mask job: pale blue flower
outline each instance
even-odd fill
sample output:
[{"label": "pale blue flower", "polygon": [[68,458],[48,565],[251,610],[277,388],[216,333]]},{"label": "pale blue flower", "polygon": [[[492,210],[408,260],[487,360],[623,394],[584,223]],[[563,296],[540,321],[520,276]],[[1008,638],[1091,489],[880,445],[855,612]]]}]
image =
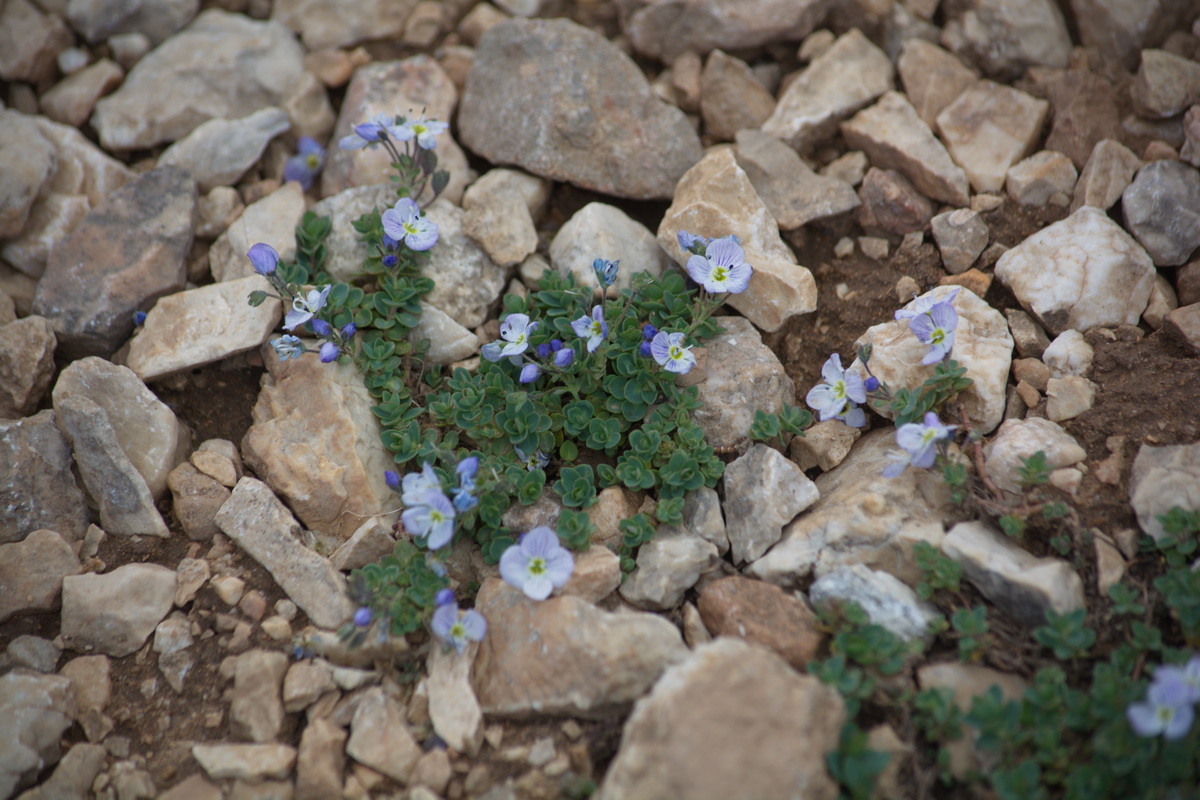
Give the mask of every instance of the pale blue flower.
[{"label": "pale blue flower", "polygon": [[390,115],[378,113],[370,121],[356,125],[353,133],[341,138],[339,142],[339,149],[359,149],[371,146],[388,137],[389,129],[394,128],[394,118]]},{"label": "pale blue flower", "polygon": [[936,363],[948,356],[954,345],[958,316],[950,301],[944,301],[935,304],[927,314],[921,314],[909,320],[909,328],[922,343],[930,345],[930,350],[922,359],[922,364],[928,365]]},{"label": "pale blue flower", "polygon": [[440,121],[421,118],[413,118],[391,128],[391,132],[398,140],[407,142],[415,138],[419,147],[428,150],[436,149],[436,136],[448,129],[448,123]]},{"label": "pale blue flower", "polygon": [[305,191],[311,189],[315,178],[322,168],[324,163],[326,152],[324,148],[311,137],[301,137],[298,144],[298,154],[289,158],[285,164],[284,175],[284,181],[297,181]]},{"label": "pale blue flower", "polygon": [[275,272],[279,259],[277,251],[270,245],[263,243],[257,243],[251,246],[247,254],[256,273],[266,276]]},{"label": "pale blue flower", "polygon": [[524,353],[529,346],[529,338],[537,328],[539,323],[531,322],[527,315],[520,313],[514,313],[508,315],[500,326],[501,337],[506,343],[498,354],[502,357],[516,356]]},{"label": "pale blue flower", "polygon": [[542,469],[549,464],[549,456],[540,450],[528,455],[519,447],[513,446],[520,462],[524,464],[527,470]]},{"label": "pale blue flower", "polygon": [[478,499],[473,494],[476,488],[474,479],[477,473],[479,461],[478,456],[470,456],[460,462],[456,469],[456,473],[459,478],[459,486],[450,490],[455,508],[458,512],[464,513],[475,507],[478,503]]},{"label": "pale blue flower", "polygon": [[271,344],[281,361],[285,361],[291,358],[297,358],[306,351],[306,348],[300,339],[294,335],[286,334],[272,341]]},{"label": "pale blue flower", "polygon": [[897,429],[896,438],[897,444],[902,448],[902,452],[892,451],[889,456],[894,462],[883,469],[882,474],[886,477],[894,477],[902,473],[909,465],[919,468],[928,468],[933,466],[937,453],[937,447],[940,442],[950,439],[957,426],[948,426],[941,423],[936,413],[927,411],[923,423],[907,423]]},{"label": "pale blue flower", "polygon": [[531,599],[544,600],[557,588],[564,586],[569,580],[574,568],[574,561],[570,552],[560,545],[557,534],[548,527],[540,526],[526,533],[518,543],[509,547],[500,558],[500,574],[504,581],[521,590]]},{"label": "pale blue flower", "polygon": [[744,251],[734,237],[723,237],[710,242],[704,256],[695,254],[690,257],[686,265],[686,269],[690,277],[712,294],[726,293],[740,293],[745,291],[753,273],[752,267],[744,261]]},{"label": "pale blue flower", "polygon": [[866,402],[866,394],[862,378],[856,373],[842,368],[839,354],[833,353],[822,367],[822,375],[824,382],[813,387],[806,396],[806,405],[819,412],[820,421],[836,418],[841,419],[852,427],[860,427],[865,424],[865,414],[853,404]]},{"label": "pale blue flower", "polygon": [[502,356],[502,346],[500,342],[492,342],[482,346],[480,350],[481,356],[486,360],[494,363],[499,361]]},{"label": "pale blue flower", "polygon": [[1132,703],[1127,709],[1126,718],[1137,735],[1145,737],[1162,736],[1168,740],[1180,739],[1189,732],[1195,715],[1190,691],[1184,683],[1174,679],[1156,680],[1148,690],[1146,702]]},{"label": "pale blue flower", "polygon": [[296,296],[293,300],[293,308],[287,312],[283,328],[290,331],[310,320],[318,312],[324,307],[332,287],[327,285],[322,290],[312,289],[303,296]]},{"label": "pale blue flower", "polygon": [[444,493],[436,488],[423,494],[419,504],[406,509],[401,515],[401,519],[406,529],[416,537],[427,537],[426,546],[431,550],[437,550],[448,544],[453,537],[454,529],[455,510],[451,502]]},{"label": "pale blue flower", "polygon": [[419,208],[412,198],[405,197],[398,200],[392,208],[385,210],[381,216],[381,222],[387,235],[398,241],[402,240],[413,251],[423,251],[431,249],[438,241],[438,225],[421,216]]},{"label": "pale blue flower", "polygon": [[1193,655],[1184,666],[1164,665],[1157,668],[1154,673],[1154,682],[1178,681],[1188,689],[1190,701],[1194,703],[1200,702],[1200,655]]},{"label": "pale blue flower", "polygon": [[677,240],[682,250],[697,253],[701,252],[706,244],[705,238],[693,235],[689,232],[680,230],[677,234]]},{"label": "pale blue flower", "polygon": [[456,602],[439,606],[431,619],[431,628],[434,634],[448,643],[461,655],[470,641],[482,641],[486,634],[487,626],[485,618],[476,609],[469,610],[461,615]]},{"label": "pale blue flower", "polygon": [[650,343],[650,353],[657,363],[664,367],[667,371],[680,374],[687,374],[696,363],[696,359],[689,346],[684,346],[685,335],[681,332],[669,333],[665,331],[658,331]]},{"label": "pale blue flower", "polygon": [[596,258],[593,263],[593,268],[599,281],[605,287],[610,286],[615,282],[619,269],[620,260],[615,261],[611,261],[600,258]]},{"label": "pale blue flower", "polygon": [[439,480],[430,463],[425,462],[420,472],[409,473],[402,478],[402,494],[401,499],[405,506],[412,506],[420,504],[424,495],[430,491],[440,491],[441,485]]},{"label": "pale blue flower", "polygon": [[589,353],[594,352],[607,335],[608,327],[604,317],[604,311],[603,306],[599,304],[593,307],[591,318],[585,315],[571,322],[572,329],[579,337],[587,339],[586,346]]},{"label": "pale blue flower", "polygon": [[960,291],[960,287],[956,287],[944,294],[940,299],[931,292],[919,297],[915,297],[913,301],[908,308],[897,310],[894,314],[895,320],[909,319],[929,312],[938,302],[951,302]]}]

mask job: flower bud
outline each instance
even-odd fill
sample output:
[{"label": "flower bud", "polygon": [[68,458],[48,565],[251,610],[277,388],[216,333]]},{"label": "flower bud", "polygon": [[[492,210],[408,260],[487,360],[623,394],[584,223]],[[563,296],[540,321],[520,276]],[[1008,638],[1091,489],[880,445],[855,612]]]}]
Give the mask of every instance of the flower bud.
[{"label": "flower bud", "polygon": [[875,376],[868,376],[864,381],[864,389],[868,392],[872,392],[878,389],[880,382]]},{"label": "flower bud", "polygon": [[373,618],[373,614],[370,608],[364,606],[357,609],[353,617],[354,624],[359,627],[365,627],[371,624]]},{"label": "flower bud", "polygon": [[310,320],[310,325],[312,329],[318,336],[327,337],[332,333],[332,326],[324,320],[319,318],[314,318]]}]

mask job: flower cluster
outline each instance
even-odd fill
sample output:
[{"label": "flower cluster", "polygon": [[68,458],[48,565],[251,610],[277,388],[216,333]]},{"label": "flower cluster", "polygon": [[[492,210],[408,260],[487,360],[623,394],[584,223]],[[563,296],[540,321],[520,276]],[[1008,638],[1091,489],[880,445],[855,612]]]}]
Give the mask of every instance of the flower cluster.
[{"label": "flower cluster", "polygon": [[[292,306],[287,312],[283,327],[290,332],[307,323],[309,328],[319,339],[318,351],[322,361],[326,363],[334,361],[343,351],[347,350],[356,333],[356,325],[351,322],[336,330],[328,321],[316,316],[325,306],[332,288],[328,285],[304,291],[288,284],[278,277],[279,255],[273,247],[264,243],[257,243],[250,248],[247,255],[256,273],[265,277],[279,293],[292,297]],[[272,346],[281,360],[297,358],[308,350],[302,340],[291,332],[271,341]]]},{"label": "flower cluster", "polygon": [[1145,701],[1133,703],[1127,709],[1126,716],[1135,733],[1144,737],[1162,736],[1169,740],[1181,739],[1190,730],[1194,720],[1196,703],[1200,702],[1200,655],[1193,655],[1184,666],[1163,665],[1156,669]]},{"label": "flower cluster", "polygon": [[948,357],[954,345],[958,316],[952,304],[959,291],[956,287],[939,301],[930,294],[917,299],[910,308],[895,311],[895,320],[909,319],[909,328],[921,342],[930,346],[930,350],[922,360],[925,365],[934,364]]},{"label": "flower cluster", "polygon": [[384,475],[390,487],[401,489],[401,499],[406,508],[401,517],[404,526],[415,538],[424,539],[429,550],[438,550],[450,543],[453,538],[456,512],[455,505],[442,489],[440,481],[430,464],[426,461],[420,472],[410,473],[401,478],[397,473],[389,471]]},{"label": "flower cluster", "polygon": [[461,654],[471,641],[482,642],[487,630],[487,623],[483,615],[473,609],[460,613],[453,591],[449,589],[442,589],[435,599],[436,609],[430,623],[431,631]]},{"label": "flower cluster", "polygon": [[935,412],[927,412],[922,423],[908,423],[900,426],[895,434],[897,443],[903,450],[899,452],[893,451],[888,456],[894,461],[881,472],[886,477],[894,477],[899,475],[909,466],[926,469],[932,467],[935,461],[939,446],[952,438],[956,426],[943,425]]},{"label": "flower cluster", "polygon": [[866,423],[865,412],[857,405],[865,403],[867,399],[864,381],[858,373],[842,368],[840,354],[833,353],[822,367],[822,376],[824,383],[816,385],[807,393],[806,400],[808,406],[818,412],[820,420],[838,419],[852,427],[863,427]]},{"label": "flower cluster", "polygon": [[339,148],[344,149],[360,149],[382,144],[387,145],[391,139],[402,142],[415,141],[420,148],[430,150],[436,148],[436,136],[449,128],[447,123],[418,117],[410,119],[402,118],[395,118],[380,112],[367,122],[354,125],[354,132],[339,140]]}]

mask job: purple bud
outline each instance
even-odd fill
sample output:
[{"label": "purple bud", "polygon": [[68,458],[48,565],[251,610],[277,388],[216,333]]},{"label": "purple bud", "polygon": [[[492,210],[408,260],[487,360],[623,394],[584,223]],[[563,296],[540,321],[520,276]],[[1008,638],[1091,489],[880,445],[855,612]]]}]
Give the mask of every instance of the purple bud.
[{"label": "purple bud", "polygon": [[389,253],[383,257],[382,262],[385,266],[390,267],[394,267],[398,264],[398,259],[396,255]]},{"label": "purple bud", "polygon": [[549,345],[551,351],[556,352],[560,351],[564,347],[563,342],[559,339],[555,338],[550,341]]},{"label": "purple bud", "polygon": [[384,132],[381,126],[374,122],[368,122],[354,126],[355,133],[363,139],[369,142],[378,141]]},{"label": "purple bud", "polygon": [[385,248],[389,250],[396,250],[399,245],[399,240],[394,239],[385,232],[383,235],[382,241]]},{"label": "purple bud", "polygon": [[643,356],[649,357],[652,356],[652,347],[650,341],[643,341],[639,347],[639,353]]},{"label": "purple bud", "polygon": [[397,472],[390,470],[386,470],[384,474],[386,484],[393,490],[397,489],[401,483],[401,477]]},{"label": "purple bud", "polygon": [[352,322],[344,326],[341,330],[342,337],[347,340],[353,338],[356,333],[356,325]]},{"label": "purple bud", "polygon": [[353,617],[354,624],[359,627],[365,627],[371,624],[373,617],[372,611],[367,607],[364,606],[357,609]]},{"label": "purple bud", "polygon": [[875,376],[868,376],[864,381],[864,389],[868,392],[872,392],[878,389],[880,382]]},{"label": "purple bud", "polygon": [[572,363],[575,357],[575,351],[571,348],[563,348],[556,353],[554,357],[555,364],[560,368],[566,368]]},{"label": "purple bud", "polygon": [[314,318],[310,320],[310,325],[312,329],[318,336],[325,337],[329,336],[332,332],[332,326],[326,321],[319,318]]},{"label": "purple bud", "polygon": [[540,375],[540,368],[535,364],[531,362],[525,364],[521,371],[519,378],[519,382],[524,383],[530,383],[536,380]]},{"label": "purple bud", "polygon": [[435,597],[435,606],[440,607],[451,604],[455,602],[455,594],[453,590],[447,587],[438,591]]},{"label": "purple bud", "polygon": [[256,272],[261,275],[268,275],[275,272],[279,257],[277,251],[269,245],[264,243],[257,243],[250,248],[247,254]]},{"label": "purple bud", "polygon": [[643,338],[648,341],[653,339],[658,332],[657,328],[651,324],[649,323],[644,325],[642,332]]},{"label": "purple bud", "polygon": [[324,363],[329,363],[335,360],[339,354],[339,349],[337,345],[332,342],[328,341],[321,345],[320,350],[320,360]]},{"label": "purple bud", "polygon": [[548,358],[552,352],[550,346],[544,343],[538,345],[535,349],[537,356],[542,359]]},{"label": "purple bud", "polygon": [[145,311],[138,310],[133,313],[133,319],[134,325],[138,327],[142,326],[145,322],[147,315]]}]

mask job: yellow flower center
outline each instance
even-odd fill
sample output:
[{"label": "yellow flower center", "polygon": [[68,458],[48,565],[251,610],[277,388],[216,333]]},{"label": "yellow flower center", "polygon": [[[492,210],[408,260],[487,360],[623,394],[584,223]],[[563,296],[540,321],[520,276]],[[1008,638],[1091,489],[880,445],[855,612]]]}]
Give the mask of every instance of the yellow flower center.
[{"label": "yellow flower center", "polygon": [[540,576],[546,572],[546,563],[544,559],[540,557],[535,557],[530,560],[528,567],[529,574],[533,576]]}]

